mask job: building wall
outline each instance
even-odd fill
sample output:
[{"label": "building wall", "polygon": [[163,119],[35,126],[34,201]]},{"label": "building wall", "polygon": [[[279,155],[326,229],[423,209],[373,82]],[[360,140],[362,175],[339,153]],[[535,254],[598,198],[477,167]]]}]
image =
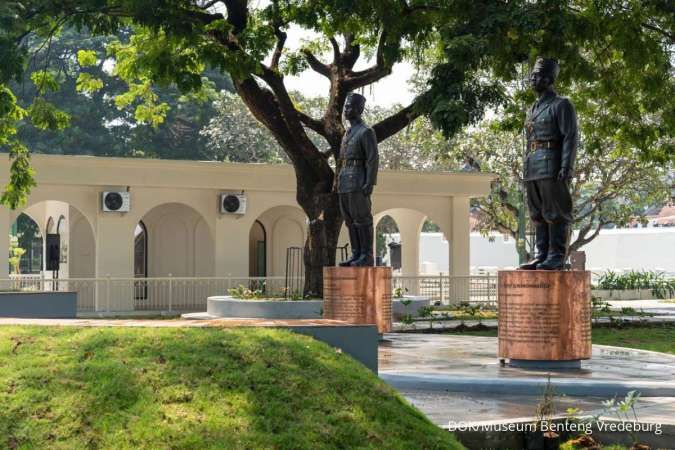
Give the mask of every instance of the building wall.
[{"label": "building wall", "polygon": [[[616,229],[602,230],[599,236],[581,249],[586,252],[587,268],[595,271],[632,269],[637,270],[657,270],[675,274],[675,228],[637,228],[635,229]],[[518,257],[514,240],[510,238],[505,239],[501,234],[492,235],[492,239],[482,236],[478,233],[471,233],[471,266],[473,270],[480,268],[495,270],[501,268],[517,267]],[[447,257],[448,243],[440,233],[422,233],[420,239],[420,266],[423,273],[448,273]]]},{"label": "building wall", "polygon": [[[250,271],[250,230],[256,219],[262,220],[267,232],[267,275],[283,276],[285,272],[286,250],[289,246],[303,246],[306,237],[307,219],[296,203],[296,179],[293,167],[282,165],[250,164],[72,156],[34,155],[32,160],[37,176],[37,187],[32,189],[25,211],[37,211],[49,202],[62,202],[66,218],[74,211],[68,222],[68,265],[60,272],[63,278],[69,270],[71,275],[105,277],[133,277],[134,229],[141,219],[147,224],[149,238],[149,276],[248,276]],[[453,273],[468,272],[468,203],[470,198],[487,195],[494,175],[475,173],[426,173],[382,170],[373,197],[373,215],[394,209],[407,210],[405,217],[413,218],[409,228],[414,231],[420,218],[430,217],[455,244],[444,257],[453,260]],[[243,215],[225,215],[218,212],[219,196],[221,192],[244,192],[247,197],[247,212]],[[101,193],[108,190],[129,191],[131,198],[131,212],[102,212]],[[12,211],[0,206],[0,229],[7,235],[12,222],[22,210]],[[0,184],[8,183],[9,161],[0,159]],[[0,279],[7,276],[7,262],[0,257]],[[35,218],[41,227],[45,227],[46,217]],[[55,219],[58,223],[57,206],[50,207]],[[408,264],[411,274],[418,269]],[[346,235],[342,235],[340,244],[344,244]],[[82,261],[73,262],[75,255]]]}]

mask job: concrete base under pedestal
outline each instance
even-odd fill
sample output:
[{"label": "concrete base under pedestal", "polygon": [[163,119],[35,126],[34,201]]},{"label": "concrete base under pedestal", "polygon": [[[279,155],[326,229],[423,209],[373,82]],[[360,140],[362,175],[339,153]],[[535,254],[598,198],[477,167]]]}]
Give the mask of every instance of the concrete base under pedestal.
[{"label": "concrete base under pedestal", "polygon": [[545,370],[577,370],[581,369],[581,360],[535,360],[513,359],[513,358],[508,361],[508,366],[522,369]]}]

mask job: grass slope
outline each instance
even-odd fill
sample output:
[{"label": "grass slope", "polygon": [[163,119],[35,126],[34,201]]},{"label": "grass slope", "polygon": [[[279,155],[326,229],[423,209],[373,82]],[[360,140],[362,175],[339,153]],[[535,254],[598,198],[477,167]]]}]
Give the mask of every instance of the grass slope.
[{"label": "grass slope", "polygon": [[402,448],[463,448],[449,433],[438,428],[368,370],[347,356],[320,342],[282,330],[261,329],[75,328],[0,326],[0,448],[237,448]]}]

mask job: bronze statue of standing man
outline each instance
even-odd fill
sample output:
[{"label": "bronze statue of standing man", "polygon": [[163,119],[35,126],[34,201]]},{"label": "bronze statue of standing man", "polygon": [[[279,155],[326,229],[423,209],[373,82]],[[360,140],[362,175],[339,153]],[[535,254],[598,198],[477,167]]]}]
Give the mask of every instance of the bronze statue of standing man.
[{"label": "bronze statue of standing man", "polygon": [[530,75],[531,85],[540,98],[531,107],[526,118],[527,146],[527,156],[525,161],[524,176],[530,217],[535,227],[536,254],[533,260],[519,267],[525,270],[563,270],[566,257],[570,228],[573,219],[572,212],[572,201],[569,185],[573,172],[578,143],[578,130],[575,110],[569,99],[557,95],[553,89],[553,85],[559,73],[559,67],[556,61],[551,59],[538,58]]},{"label": "bronze statue of standing man", "polygon": [[337,188],[341,213],[348,228],[352,250],[351,258],[341,263],[340,266],[373,266],[373,219],[371,209],[371,195],[377,179],[379,157],[375,132],[363,122],[362,115],[365,105],[365,98],[361,95],[352,92],[347,98],[343,112],[344,117],[351,125],[342,138],[338,165],[340,169],[337,182]]}]

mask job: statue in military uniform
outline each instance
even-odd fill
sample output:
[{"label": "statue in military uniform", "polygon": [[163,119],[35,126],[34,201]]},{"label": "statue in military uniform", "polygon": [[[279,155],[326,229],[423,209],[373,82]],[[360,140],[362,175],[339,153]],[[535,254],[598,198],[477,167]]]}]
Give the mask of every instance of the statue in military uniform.
[{"label": "statue in military uniform", "polygon": [[578,130],[575,110],[569,99],[557,95],[552,86],[559,73],[559,67],[556,61],[551,59],[538,58],[530,75],[531,86],[537,92],[539,99],[531,107],[526,118],[527,144],[527,156],[525,161],[524,176],[530,218],[535,226],[536,254],[533,260],[519,267],[525,270],[559,270],[564,267],[567,251],[570,228],[572,221],[572,201],[569,185],[573,172],[578,143]]},{"label": "statue in military uniform", "polygon": [[339,171],[337,182],[337,188],[341,213],[349,230],[350,241],[352,248],[352,257],[343,262],[339,266],[373,266],[373,219],[371,211],[371,201],[370,197],[377,180],[378,164],[379,160],[376,135],[372,129],[364,123],[361,117],[365,106],[365,98],[359,94],[351,93],[346,100],[343,112],[344,118],[350,122],[350,127],[343,136],[338,163]]}]

